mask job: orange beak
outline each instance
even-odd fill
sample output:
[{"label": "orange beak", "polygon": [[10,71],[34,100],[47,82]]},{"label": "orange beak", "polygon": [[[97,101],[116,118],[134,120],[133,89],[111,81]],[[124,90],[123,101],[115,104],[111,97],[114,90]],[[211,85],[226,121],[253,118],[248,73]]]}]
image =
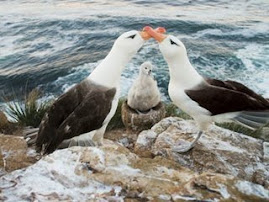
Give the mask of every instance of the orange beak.
[{"label": "orange beak", "polygon": [[[148,40],[152,37],[154,37],[148,33],[145,29],[147,27],[148,27],[150,26],[146,26],[146,27],[145,26],[141,32],[139,32],[141,36],[144,40]],[[161,27],[159,27],[154,30],[150,27],[153,31],[157,33],[160,33],[161,34],[166,32],[165,28]]]},{"label": "orange beak", "polygon": [[147,26],[143,28],[144,33],[145,32],[159,42],[159,43],[163,41],[167,36],[168,35],[162,34],[166,32],[165,28],[161,27],[159,27],[156,29],[155,30],[149,26]]}]

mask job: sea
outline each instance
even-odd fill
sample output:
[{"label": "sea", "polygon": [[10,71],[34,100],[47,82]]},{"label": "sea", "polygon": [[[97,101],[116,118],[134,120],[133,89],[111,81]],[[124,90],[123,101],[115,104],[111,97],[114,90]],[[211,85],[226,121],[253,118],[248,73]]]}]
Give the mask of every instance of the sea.
[{"label": "sea", "polygon": [[[165,0],[115,0],[111,1],[99,0],[0,0],[0,102],[4,102],[3,97],[23,99],[25,92],[37,88],[42,92],[41,99],[45,100],[57,97],[88,76],[109,52],[116,38],[124,32],[131,30],[140,30],[147,25],[155,27],[161,26],[166,28],[168,34],[178,37],[185,45],[191,62],[201,75],[218,79],[239,81],[263,96],[269,98],[269,0],[239,0],[235,1],[227,0],[175,0],[171,1]],[[151,39],[145,43],[143,47],[126,66],[121,79],[121,96],[126,96],[133,82],[138,75],[140,65],[146,61],[151,61],[154,66],[153,73],[154,77],[157,81],[163,100],[169,102],[169,98],[167,90],[169,81],[168,67],[161,54],[155,41]]]}]

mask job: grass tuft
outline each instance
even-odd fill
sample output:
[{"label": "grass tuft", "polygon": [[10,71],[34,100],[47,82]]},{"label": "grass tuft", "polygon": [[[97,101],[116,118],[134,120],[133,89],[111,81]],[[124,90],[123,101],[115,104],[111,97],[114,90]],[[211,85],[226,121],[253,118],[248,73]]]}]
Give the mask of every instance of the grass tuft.
[{"label": "grass tuft", "polygon": [[38,127],[44,115],[50,106],[52,102],[48,101],[42,103],[38,103],[38,99],[40,98],[40,91],[36,89],[34,89],[27,95],[25,95],[24,99],[21,101],[15,101],[7,102],[7,106],[6,113],[20,125],[25,126],[27,126]]}]

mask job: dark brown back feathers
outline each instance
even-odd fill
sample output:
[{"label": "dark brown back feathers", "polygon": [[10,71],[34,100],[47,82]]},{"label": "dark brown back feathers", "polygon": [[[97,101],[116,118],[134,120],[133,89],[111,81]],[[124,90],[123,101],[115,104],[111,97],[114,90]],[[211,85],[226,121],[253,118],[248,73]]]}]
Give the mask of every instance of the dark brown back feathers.
[{"label": "dark brown back feathers", "polygon": [[107,115],[111,111],[112,101],[116,92],[115,88],[111,89],[95,84],[86,80],[85,80],[72,88],[67,92],[61,96],[55,101],[46,114],[41,122],[36,142],[36,147],[39,152],[44,148],[44,153],[50,153],[54,151],[59,145],[63,140],[71,138],[90,131],[95,130],[100,128]]},{"label": "dark brown back feathers", "polygon": [[205,108],[210,111],[212,115],[214,115],[231,112],[246,111],[252,111],[269,110],[269,102],[261,96],[257,94],[242,84],[232,81],[222,81],[214,79],[206,79],[206,82],[199,84],[195,89],[185,90],[186,94],[193,100],[197,102],[201,107]]}]

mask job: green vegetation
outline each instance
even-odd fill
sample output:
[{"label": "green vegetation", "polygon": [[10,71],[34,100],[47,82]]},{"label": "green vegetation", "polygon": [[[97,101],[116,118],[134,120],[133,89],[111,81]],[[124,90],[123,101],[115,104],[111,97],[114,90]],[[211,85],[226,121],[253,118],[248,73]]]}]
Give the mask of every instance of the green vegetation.
[{"label": "green vegetation", "polygon": [[26,126],[38,127],[45,113],[49,107],[51,103],[51,102],[48,101],[43,103],[38,103],[38,99],[40,98],[40,93],[37,89],[33,89],[28,95],[26,95],[22,101],[15,101],[7,102],[7,104],[6,113],[18,123],[19,125]]},{"label": "green vegetation", "polygon": [[115,114],[112,118],[107,127],[107,130],[111,130],[119,128],[124,128],[124,125],[121,118],[121,107],[123,103],[126,99],[127,98],[124,97],[120,98],[118,104]]},{"label": "green vegetation", "polygon": [[192,119],[189,115],[182,111],[175,105],[171,103],[166,104],[168,103],[165,104],[166,112],[166,117],[177,117],[187,120]]}]

